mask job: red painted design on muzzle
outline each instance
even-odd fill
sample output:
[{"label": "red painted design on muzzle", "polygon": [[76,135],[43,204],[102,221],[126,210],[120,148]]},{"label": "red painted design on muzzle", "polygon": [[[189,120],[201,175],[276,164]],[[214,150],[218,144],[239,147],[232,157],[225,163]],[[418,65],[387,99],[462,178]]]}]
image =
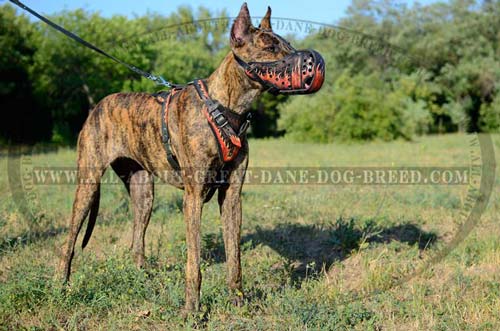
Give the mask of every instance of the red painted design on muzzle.
[{"label": "red painted design on muzzle", "polygon": [[280,60],[271,62],[249,62],[245,69],[246,74],[252,79],[260,82],[265,86],[269,88],[269,92],[273,93],[296,94],[308,94],[313,93],[319,90],[324,82],[325,72],[325,62],[319,53],[313,50],[299,50],[287,56]]}]

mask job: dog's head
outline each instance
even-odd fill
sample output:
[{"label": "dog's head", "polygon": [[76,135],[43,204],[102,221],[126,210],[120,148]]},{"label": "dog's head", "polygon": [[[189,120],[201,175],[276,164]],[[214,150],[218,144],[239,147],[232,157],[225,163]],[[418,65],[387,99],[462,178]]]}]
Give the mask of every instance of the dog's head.
[{"label": "dog's head", "polygon": [[250,15],[245,2],[231,28],[230,45],[237,62],[241,65],[249,78],[258,82],[271,93],[306,94],[313,93],[319,90],[323,84],[325,71],[325,62],[319,53],[313,50],[297,50],[286,40],[273,32],[271,24],[271,10],[269,6],[266,14],[257,28],[252,25]]}]

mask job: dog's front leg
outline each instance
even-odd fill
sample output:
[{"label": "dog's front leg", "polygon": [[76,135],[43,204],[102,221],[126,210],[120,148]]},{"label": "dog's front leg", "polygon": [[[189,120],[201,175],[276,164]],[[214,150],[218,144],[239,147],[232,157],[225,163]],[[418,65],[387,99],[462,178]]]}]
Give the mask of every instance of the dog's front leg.
[{"label": "dog's front leg", "polygon": [[200,232],[203,201],[201,197],[200,186],[193,185],[196,187],[186,187],[186,191],[184,195],[183,205],[184,217],[186,224],[187,230],[186,234],[187,252],[186,281],[185,296],[185,308],[186,312],[195,311],[199,309],[200,297],[201,274],[200,269],[200,253],[201,249],[200,244]]},{"label": "dog's front leg", "polygon": [[245,171],[247,166],[248,160],[246,154],[239,162],[235,169],[231,173],[229,177],[229,186],[225,188],[220,188],[218,198],[223,228],[223,234],[226,258],[227,278],[227,283],[231,293],[233,305],[241,306],[243,302],[243,296],[240,255],[240,236],[242,220],[241,193]]}]

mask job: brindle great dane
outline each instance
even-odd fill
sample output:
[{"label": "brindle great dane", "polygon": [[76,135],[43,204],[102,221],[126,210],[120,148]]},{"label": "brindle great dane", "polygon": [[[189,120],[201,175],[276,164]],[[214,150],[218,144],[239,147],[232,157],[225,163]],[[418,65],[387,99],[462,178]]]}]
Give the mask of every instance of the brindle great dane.
[{"label": "brindle great dane", "polygon": [[65,282],[69,280],[71,263],[78,234],[86,217],[90,213],[87,230],[82,247],[88,243],[99,209],[100,179],[107,167],[111,166],[124,182],[132,201],[134,216],[134,226],[132,248],[137,266],[142,267],[144,263],[144,237],[151,214],[154,195],[153,176],[184,190],[183,210],[187,233],[187,263],[185,281],[185,311],[199,310],[199,293],[201,281],[200,264],[200,227],[203,204],[215,189],[211,181],[199,181],[200,176],[187,176],[184,171],[179,173],[177,178],[165,174],[178,170],[166,157],[162,134],[167,121],[168,146],[181,169],[203,169],[202,174],[207,176],[210,171],[219,171],[223,166],[227,174],[225,185],[217,186],[227,266],[227,282],[230,289],[233,303],[240,305],[243,297],[240,261],[240,231],[242,220],[241,197],[243,178],[248,162],[248,144],[244,132],[238,132],[242,123],[230,119],[247,113],[253,100],[263,92],[299,94],[312,93],[320,89],[324,79],[325,66],[322,57],[314,50],[296,51],[285,39],[272,32],[269,7],[258,28],[252,25],[250,15],[245,2],[231,28],[230,39],[231,50],[216,70],[200,84],[190,84],[167,96],[166,115],[161,117],[166,98],[145,93],[118,93],[107,96],[90,113],[80,133],[77,146],[78,156],[78,184],[73,205],[68,239],[63,249],[60,273]]}]

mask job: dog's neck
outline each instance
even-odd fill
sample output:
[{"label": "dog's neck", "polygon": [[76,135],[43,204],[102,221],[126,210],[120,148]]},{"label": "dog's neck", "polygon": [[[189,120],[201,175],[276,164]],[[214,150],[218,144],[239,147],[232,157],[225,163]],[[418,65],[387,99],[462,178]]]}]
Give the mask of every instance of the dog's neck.
[{"label": "dog's neck", "polygon": [[262,87],[257,83],[251,80],[245,73],[242,67],[236,61],[231,51],[224,59],[221,64],[210,76],[207,80],[208,91],[211,98],[220,102],[223,106],[228,108],[237,113],[241,114],[249,110],[251,104],[262,92]]}]

